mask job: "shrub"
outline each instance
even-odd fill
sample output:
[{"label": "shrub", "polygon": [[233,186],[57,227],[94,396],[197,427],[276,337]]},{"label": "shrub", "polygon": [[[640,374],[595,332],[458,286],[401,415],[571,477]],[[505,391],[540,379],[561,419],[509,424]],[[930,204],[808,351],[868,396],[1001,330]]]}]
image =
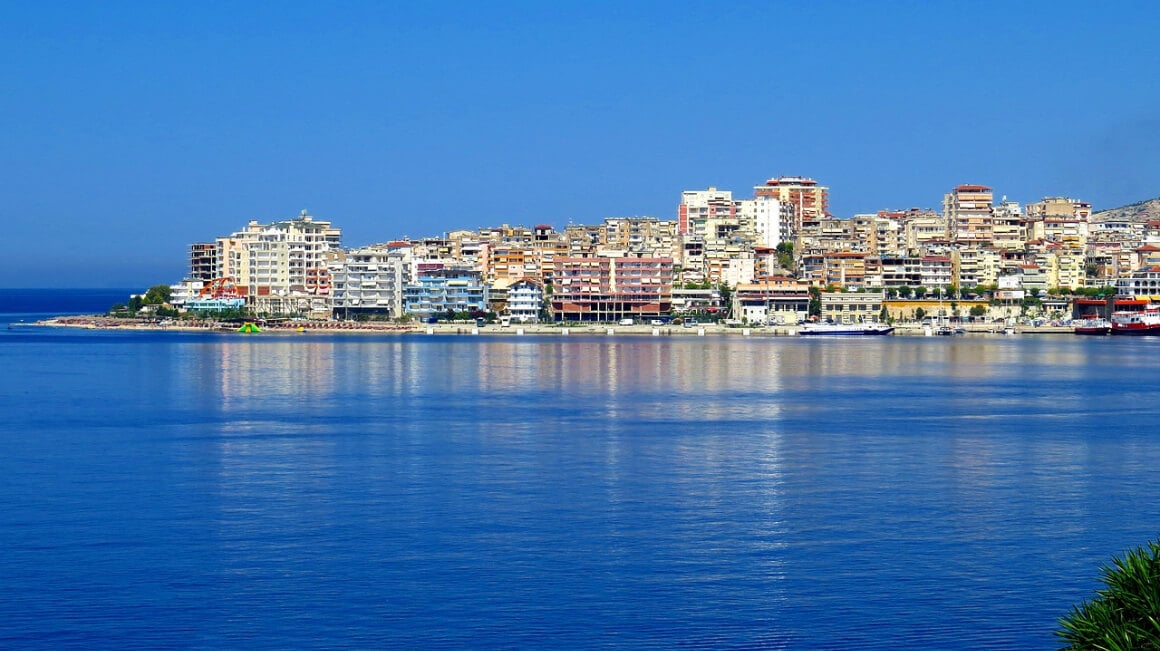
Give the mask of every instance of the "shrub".
[{"label": "shrub", "polygon": [[1066,642],[1068,649],[1105,649],[1112,651],[1135,649],[1160,649],[1160,543],[1150,542],[1147,548],[1138,548],[1128,551],[1123,558],[1113,558],[1112,564],[1100,567],[1102,580],[1107,588],[1096,591],[1096,597],[1073,608],[1069,614],[1060,620],[1061,629],[1055,634]]}]

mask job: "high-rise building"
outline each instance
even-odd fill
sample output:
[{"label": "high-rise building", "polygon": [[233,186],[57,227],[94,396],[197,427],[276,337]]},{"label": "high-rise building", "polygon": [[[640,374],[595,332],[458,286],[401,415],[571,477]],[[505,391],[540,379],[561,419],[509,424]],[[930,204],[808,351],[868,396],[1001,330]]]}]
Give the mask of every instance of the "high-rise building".
[{"label": "high-rise building", "polygon": [[961,243],[974,243],[991,242],[994,236],[992,207],[993,195],[991,188],[981,185],[964,184],[958,186],[944,197],[944,216],[947,220],[949,235],[952,242]]},{"label": "high-rise building", "polygon": [[794,220],[792,232],[782,235],[783,241],[792,241],[801,235],[803,230],[809,230],[817,226],[818,222],[829,215],[828,208],[828,187],[821,186],[814,179],[802,177],[781,177],[770,179],[754,188],[754,196],[771,198],[794,206]]},{"label": "high-rise building", "polygon": [[377,245],[345,251],[337,250],[330,253],[330,267],[333,280],[332,302],[334,314],[343,318],[363,314],[371,314],[397,318],[404,314],[404,290],[411,280],[412,260],[412,248],[410,242],[392,242],[384,245]]},{"label": "high-rise building", "polygon": [[741,231],[749,236],[755,246],[775,248],[780,244],[793,241],[792,237],[796,208],[795,204],[784,202],[770,195],[764,195],[736,202],[736,210]]},{"label": "high-rise building", "polygon": [[245,229],[217,239],[215,245],[214,278],[233,278],[238,294],[248,297],[251,306],[262,311],[278,312],[303,311],[305,302],[312,309],[319,307],[309,298],[329,296],[331,280],[326,257],[327,252],[340,248],[342,229],[334,228],[329,221],[317,221],[304,210],[297,218],[262,225],[252,219]]},{"label": "high-rise building", "polygon": [[707,190],[692,190],[682,192],[682,198],[678,210],[678,225],[679,233],[683,235],[691,234],[706,236],[705,230],[709,219],[730,218],[736,217],[736,210],[731,191],[725,190],[719,190],[711,185]]},{"label": "high-rise building", "polygon": [[207,283],[217,278],[217,262],[218,256],[216,242],[193,243],[190,248],[190,279]]}]

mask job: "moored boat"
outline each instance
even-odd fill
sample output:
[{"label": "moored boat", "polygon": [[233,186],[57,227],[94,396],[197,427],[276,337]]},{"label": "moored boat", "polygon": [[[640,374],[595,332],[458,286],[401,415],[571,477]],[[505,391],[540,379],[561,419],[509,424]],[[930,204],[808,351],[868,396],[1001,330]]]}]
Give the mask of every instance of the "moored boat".
[{"label": "moored boat", "polygon": [[840,324],[832,323],[805,323],[800,326],[798,334],[802,336],[811,335],[887,335],[894,331],[894,327],[885,324],[871,323]]},{"label": "moored boat", "polygon": [[1110,322],[1110,331],[1112,335],[1135,335],[1160,336],[1160,306],[1149,305],[1143,311],[1120,311],[1113,313]]},{"label": "moored boat", "polygon": [[1088,316],[1073,323],[1073,333],[1077,335],[1102,336],[1108,335],[1111,330],[1111,323],[1109,320],[1092,316]]}]

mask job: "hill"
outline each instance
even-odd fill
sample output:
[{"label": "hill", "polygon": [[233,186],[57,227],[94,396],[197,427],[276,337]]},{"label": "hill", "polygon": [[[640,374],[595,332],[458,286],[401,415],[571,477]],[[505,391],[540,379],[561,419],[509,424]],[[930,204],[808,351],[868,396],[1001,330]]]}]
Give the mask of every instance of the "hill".
[{"label": "hill", "polygon": [[1127,220],[1133,222],[1144,222],[1152,220],[1160,220],[1160,197],[1097,212],[1092,215],[1092,221],[1098,222]]}]

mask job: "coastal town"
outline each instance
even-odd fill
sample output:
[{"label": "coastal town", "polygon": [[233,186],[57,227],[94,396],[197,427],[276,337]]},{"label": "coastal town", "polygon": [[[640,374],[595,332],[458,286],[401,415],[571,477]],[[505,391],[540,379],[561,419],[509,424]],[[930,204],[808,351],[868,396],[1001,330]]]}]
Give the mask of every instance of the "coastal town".
[{"label": "coastal town", "polygon": [[971,325],[992,329],[998,324],[1065,324],[1084,317],[1108,317],[1116,310],[1144,310],[1160,292],[1160,224],[1142,203],[1135,214],[1120,211],[1094,212],[1087,201],[1051,196],[1025,204],[999,197],[987,185],[961,184],[945,192],[940,209],[886,210],[840,218],[829,213],[829,187],[807,177],[778,177],[756,184],[747,198],[717,187],[682,192],[672,217],[611,217],[598,224],[496,226],[345,248],[340,225],[302,212],[294,218],[266,223],[253,220],[240,230],[190,245],[188,277],[153,296],[138,296],[113,311],[123,316],[237,317],[326,321],[331,323],[428,324],[440,323],[669,325],[716,324],[787,329],[805,323]]}]

